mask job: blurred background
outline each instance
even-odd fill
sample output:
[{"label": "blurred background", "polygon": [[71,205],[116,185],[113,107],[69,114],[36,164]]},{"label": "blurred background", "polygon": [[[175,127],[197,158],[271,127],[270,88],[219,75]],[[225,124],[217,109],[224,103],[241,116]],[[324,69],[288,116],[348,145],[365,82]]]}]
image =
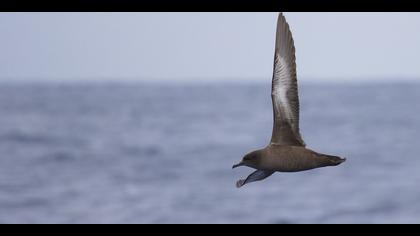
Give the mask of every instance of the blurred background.
[{"label": "blurred background", "polygon": [[278,173],[265,180],[236,190],[235,182],[254,171],[245,167],[232,170],[232,165],[250,151],[266,146],[270,139],[272,126],[271,83],[277,13],[1,13],[0,21],[0,223],[420,223],[420,160],[419,156],[420,66],[420,13],[285,13],[295,39],[301,109],[301,132],[309,148],[317,151],[347,157],[347,162],[339,166],[296,173]]}]

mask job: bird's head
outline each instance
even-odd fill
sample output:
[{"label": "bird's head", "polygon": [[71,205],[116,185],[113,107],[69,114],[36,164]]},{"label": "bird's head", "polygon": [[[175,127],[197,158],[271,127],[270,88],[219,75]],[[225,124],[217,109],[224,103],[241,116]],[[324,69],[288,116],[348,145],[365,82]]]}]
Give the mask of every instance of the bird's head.
[{"label": "bird's head", "polygon": [[256,165],[257,167],[260,160],[258,151],[254,151],[245,155],[240,162],[232,166],[234,167],[231,168],[234,168],[242,166],[247,166],[252,168],[256,168]]}]

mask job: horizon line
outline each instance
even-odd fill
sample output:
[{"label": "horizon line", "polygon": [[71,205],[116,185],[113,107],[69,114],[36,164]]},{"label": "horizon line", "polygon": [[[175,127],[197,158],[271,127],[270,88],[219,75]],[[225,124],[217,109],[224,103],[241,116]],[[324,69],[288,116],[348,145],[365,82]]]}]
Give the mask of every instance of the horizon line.
[{"label": "horizon line", "polygon": [[[226,81],[258,81],[268,76],[257,76],[241,77],[239,76],[235,77],[231,76],[227,77],[202,77],[198,76],[194,77],[193,76],[179,77],[157,77],[149,76],[151,77],[143,76],[101,76],[79,77],[64,77],[62,76],[58,77],[44,76],[46,77],[36,76],[31,77],[25,76],[0,76],[0,82],[5,80],[22,81],[83,81],[100,81],[98,80],[109,81],[119,80],[126,81],[182,81],[216,81],[216,82],[225,80]],[[380,80],[420,80],[420,76],[404,76],[398,75],[376,76],[356,76],[352,77],[348,76],[327,77],[315,76],[302,76],[304,77],[298,75],[298,81],[304,80],[323,81],[347,81],[351,80],[355,81]],[[271,80],[271,75],[269,77]]]},{"label": "horizon line", "polygon": [[[271,78],[269,79],[253,77],[245,78],[215,78],[212,79],[200,77],[194,78],[177,79],[171,78],[156,78],[142,79],[138,77],[101,77],[79,78],[64,78],[60,79],[46,78],[39,78],[35,77],[29,78],[4,78],[0,78],[0,85],[5,84],[46,84],[44,83],[53,84],[78,84],[82,83],[91,84],[98,84],[102,83],[105,84],[110,83],[133,84],[209,84],[218,84],[222,83],[231,84],[247,84],[252,83],[259,84],[271,82]],[[355,78],[348,78],[344,77],[333,79],[320,79],[315,77],[310,79],[308,77],[304,77],[304,79],[298,79],[298,84],[322,84],[326,83],[337,84],[352,84],[356,83],[358,84],[381,83],[387,84],[392,83],[420,83],[420,77],[404,77],[399,79],[389,76],[391,77],[367,77],[363,79],[359,77]]]}]

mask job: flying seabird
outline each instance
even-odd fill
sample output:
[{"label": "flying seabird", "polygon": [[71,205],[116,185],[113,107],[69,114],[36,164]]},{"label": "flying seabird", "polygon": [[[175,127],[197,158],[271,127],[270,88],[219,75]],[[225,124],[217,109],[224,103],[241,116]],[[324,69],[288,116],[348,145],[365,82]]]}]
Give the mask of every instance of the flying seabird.
[{"label": "flying seabird", "polygon": [[274,120],[272,135],[269,145],[262,149],[250,152],[243,157],[242,161],[232,167],[247,166],[257,170],[244,179],[237,181],[236,185],[238,188],[248,183],[262,180],[270,176],[275,172],[294,172],[303,171],[328,166],[335,166],[343,163],[346,159],[340,157],[318,153],[307,148],[303,140],[299,130],[299,105],[294,43],[291,32],[284,16],[281,12],[278,17],[275,48],[271,95],[272,99]]}]

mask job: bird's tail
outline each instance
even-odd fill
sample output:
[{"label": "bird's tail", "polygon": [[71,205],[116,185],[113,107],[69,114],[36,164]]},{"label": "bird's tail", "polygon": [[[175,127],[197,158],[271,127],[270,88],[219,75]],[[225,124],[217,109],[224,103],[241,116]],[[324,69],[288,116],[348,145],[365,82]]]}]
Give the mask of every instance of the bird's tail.
[{"label": "bird's tail", "polygon": [[337,156],[322,154],[322,156],[326,158],[331,166],[335,166],[340,164],[346,161],[346,158],[342,158],[338,156]]}]

